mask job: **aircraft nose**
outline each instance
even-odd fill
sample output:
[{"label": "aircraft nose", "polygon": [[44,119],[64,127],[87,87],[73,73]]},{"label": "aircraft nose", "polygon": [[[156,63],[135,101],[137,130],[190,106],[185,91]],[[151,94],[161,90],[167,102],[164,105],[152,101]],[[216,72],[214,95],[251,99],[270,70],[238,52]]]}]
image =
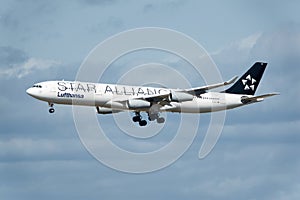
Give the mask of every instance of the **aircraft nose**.
[{"label": "aircraft nose", "polygon": [[26,91],[27,94],[31,96],[34,96],[34,88],[28,88]]},{"label": "aircraft nose", "polygon": [[26,91],[27,94],[30,95],[31,95],[31,91],[32,93],[31,88],[28,88]]}]

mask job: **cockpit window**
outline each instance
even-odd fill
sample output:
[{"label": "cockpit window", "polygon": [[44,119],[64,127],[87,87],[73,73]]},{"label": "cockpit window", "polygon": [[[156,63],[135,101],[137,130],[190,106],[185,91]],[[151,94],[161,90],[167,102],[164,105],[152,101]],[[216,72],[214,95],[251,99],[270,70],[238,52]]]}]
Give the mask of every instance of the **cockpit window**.
[{"label": "cockpit window", "polygon": [[31,87],[35,88],[34,87],[38,88],[42,88],[42,86],[40,85],[34,85]]}]

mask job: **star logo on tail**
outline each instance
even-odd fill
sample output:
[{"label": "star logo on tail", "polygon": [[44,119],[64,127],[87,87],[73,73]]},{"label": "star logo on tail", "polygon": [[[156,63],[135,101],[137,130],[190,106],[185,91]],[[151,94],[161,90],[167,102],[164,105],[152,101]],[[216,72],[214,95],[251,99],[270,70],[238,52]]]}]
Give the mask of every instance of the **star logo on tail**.
[{"label": "star logo on tail", "polygon": [[257,82],[256,81],[254,78],[252,78],[250,74],[248,75],[247,75],[245,79],[242,79],[242,82],[244,86],[244,90],[250,90],[250,88],[253,92],[255,89],[255,85],[253,84]]}]

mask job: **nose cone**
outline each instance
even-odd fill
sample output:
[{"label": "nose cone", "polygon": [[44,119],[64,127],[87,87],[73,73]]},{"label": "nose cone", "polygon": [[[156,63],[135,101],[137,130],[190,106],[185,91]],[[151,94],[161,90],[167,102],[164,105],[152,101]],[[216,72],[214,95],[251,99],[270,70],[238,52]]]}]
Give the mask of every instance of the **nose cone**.
[{"label": "nose cone", "polygon": [[28,95],[32,96],[33,91],[32,88],[28,88],[26,91],[26,92]]},{"label": "nose cone", "polygon": [[26,91],[27,94],[33,97],[37,97],[38,94],[36,93],[38,93],[36,89],[37,88],[28,88]]}]

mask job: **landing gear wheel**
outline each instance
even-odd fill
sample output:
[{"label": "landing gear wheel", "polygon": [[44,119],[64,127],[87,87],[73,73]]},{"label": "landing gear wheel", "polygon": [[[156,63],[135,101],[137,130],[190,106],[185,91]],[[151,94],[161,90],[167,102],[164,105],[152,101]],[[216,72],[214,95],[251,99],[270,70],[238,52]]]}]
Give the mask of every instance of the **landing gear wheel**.
[{"label": "landing gear wheel", "polygon": [[147,125],[147,121],[145,120],[141,120],[140,122],[139,120],[139,125],[142,126],[146,126]]},{"label": "landing gear wheel", "polygon": [[141,117],[138,115],[136,116],[135,116],[132,118],[133,122],[140,122],[141,121]]},{"label": "landing gear wheel", "polygon": [[160,117],[157,119],[157,123],[164,123],[165,121],[166,120],[162,117]]},{"label": "landing gear wheel", "polygon": [[53,109],[54,104],[50,102],[48,102],[50,108],[49,109],[49,113],[54,113],[55,111],[54,107]]},{"label": "landing gear wheel", "polygon": [[153,121],[157,119],[158,118],[158,114],[148,114],[148,117],[149,121]]},{"label": "landing gear wheel", "polygon": [[146,126],[147,125],[147,121],[142,119],[142,115],[141,117],[140,112],[135,112],[135,116],[132,117],[133,122],[138,122],[140,126]]}]

